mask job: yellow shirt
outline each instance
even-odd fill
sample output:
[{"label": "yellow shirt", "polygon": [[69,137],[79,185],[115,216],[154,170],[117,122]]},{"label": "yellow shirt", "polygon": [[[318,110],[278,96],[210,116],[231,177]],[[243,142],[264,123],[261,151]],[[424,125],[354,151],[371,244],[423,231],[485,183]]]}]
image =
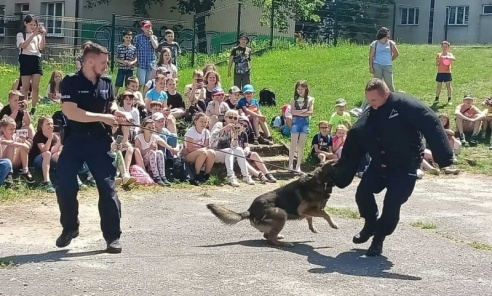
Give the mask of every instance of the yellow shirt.
[{"label": "yellow shirt", "polygon": [[[338,125],[346,125],[347,120],[350,124],[351,122],[351,116],[349,112],[345,112],[345,110],[342,115],[338,115],[336,112],[332,114],[331,119],[330,117],[329,123],[331,126],[331,134],[335,134]],[[348,126],[345,127],[349,128]]]}]

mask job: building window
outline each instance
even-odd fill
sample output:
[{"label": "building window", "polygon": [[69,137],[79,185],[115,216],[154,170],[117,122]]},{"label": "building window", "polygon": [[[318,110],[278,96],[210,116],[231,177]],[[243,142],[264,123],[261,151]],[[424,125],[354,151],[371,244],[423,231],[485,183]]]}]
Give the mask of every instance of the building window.
[{"label": "building window", "polygon": [[64,6],[64,2],[51,2],[44,4],[45,8],[45,14],[46,24],[45,24],[48,36],[63,36],[63,28]]},{"label": "building window", "polygon": [[469,6],[449,6],[448,8],[447,6],[448,12],[448,25],[468,25],[469,13]]},{"label": "building window", "polygon": [[483,15],[492,15],[492,5],[483,5]]},{"label": "building window", "polygon": [[0,6],[0,37],[4,37],[5,35],[5,6]]},{"label": "building window", "polygon": [[419,8],[400,8],[400,25],[418,25],[419,21]]}]

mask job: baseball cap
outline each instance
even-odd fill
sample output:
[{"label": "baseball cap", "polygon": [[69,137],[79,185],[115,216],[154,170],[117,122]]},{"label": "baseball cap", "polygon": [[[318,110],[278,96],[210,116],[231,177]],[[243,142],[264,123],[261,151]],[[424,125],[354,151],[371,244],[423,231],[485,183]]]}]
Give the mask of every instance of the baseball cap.
[{"label": "baseball cap", "polygon": [[243,122],[247,122],[249,129],[252,130],[251,124],[247,116],[243,115],[240,115],[238,119],[238,122],[245,121]]},{"label": "baseball cap", "polygon": [[281,109],[282,114],[284,114],[289,106],[288,104],[284,104]]},{"label": "baseball cap", "polygon": [[218,87],[214,87],[216,88],[213,88],[212,93],[213,96],[219,95],[223,95],[225,94],[222,88]]},{"label": "baseball cap", "polygon": [[345,106],[346,104],[346,100],[342,98],[340,98],[336,100],[336,106]]},{"label": "baseball cap", "polygon": [[251,84],[247,84],[243,86],[243,93],[250,92],[254,92],[254,89],[252,85]]},{"label": "baseball cap", "polygon": [[152,120],[157,121],[162,119],[166,117],[160,112],[157,112],[152,115]]},{"label": "baseball cap", "polygon": [[146,20],[145,20],[141,22],[141,27],[152,27],[152,23],[150,21]]},{"label": "baseball cap", "polygon": [[463,98],[463,100],[468,100],[466,99],[473,100],[473,98],[471,94],[466,94]]},{"label": "baseball cap", "polygon": [[236,86],[232,86],[229,90],[229,93],[234,93],[242,91],[239,89],[240,88]]},{"label": "baseball cap", "polygon": [[238,40],[242,38],[248,39],[247,40],[247,41],[249,44],[250,40],[249,38],[246,34],[242,33],[238,36]]}]

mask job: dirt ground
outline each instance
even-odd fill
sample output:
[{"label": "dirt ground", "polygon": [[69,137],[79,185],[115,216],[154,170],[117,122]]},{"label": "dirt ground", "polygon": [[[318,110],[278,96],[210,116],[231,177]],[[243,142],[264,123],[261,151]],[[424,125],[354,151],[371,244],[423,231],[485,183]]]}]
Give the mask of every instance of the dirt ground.
[{"label": "dirt ground", "polygon": [[[0,269],[0,295],[262,295],[268,293],[283,295],[346,295],[350,293],[364,293],[383,295],[490,295],[492,288],[492,245],[492,177],[463,174],[459,176],[426,177],[418,182],[413,195],[402,209],[401,222],[395,233],[386,240],[384,256],[376,258],[364,258],[363,251],[369,245],[356,246],[351,243],[351,237],[362,227],[362,220],[334,216],[341,229],[332,231],[322,219],[314,219],[320,234],[310,234],[306,221],[288,222],[283,232],[287,240],[295,243],[295,247],[287,250],[267,247],[258,232],[245,221],[232,227],[223,225],[206,209],[205,204],[213,202],[225,205],[233,210],[244,211],[256,196],[272,189],[272,185],[243,185],[237,189],[228,186],[185,189],[164,189],[156,193],[146,191],[120,192],[122,203],[123,253],[118,256],[100,253],[105,246],[100,233],[96,191],[82,192],[80,199],[81,234],[67,249],[57,249],[54,243],[60,231],[58,206],[55,198],[17,200],[0,204],[0,257],[3,262],[13,261],[17,266]],[[344,190],[335,189],[328,206],[357,212],[354,197],[357,180]],[[434,225],[436,229],[423,229],[412,226],[417,222]]]}]

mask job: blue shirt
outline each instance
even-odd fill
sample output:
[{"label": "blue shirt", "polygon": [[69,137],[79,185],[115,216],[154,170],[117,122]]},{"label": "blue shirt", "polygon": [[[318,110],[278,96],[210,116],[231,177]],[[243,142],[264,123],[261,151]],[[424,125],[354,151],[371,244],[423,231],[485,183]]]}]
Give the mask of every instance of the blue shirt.
[{"label": "blue shirt", "polygon": [[245,107],[249,110],[255,113],[258,113],[260,108],[259,103],[257,99],[252,98],[250,103],[247,102],[246,98],[243,97],[243,98],[239,100],[237,109],[241,109],[242,111],[243,107]]},{"label": "blue shirt", "polygon": [[155,50],[152,45],[151,37],[147,36],[143,34],[140,34],[135,37],[134,44],[137,50],[137,58],[138,68],[146,70],[152,70],[155,63],[156,56],[155,55]]},{"label": "blue shirt", "polygon": [[376,64],[383,66],[391,66],[392,64],[392,49],[395,45],[394,41],[390,40],[388,40],[388,42],[384,44],[376,40],[371,45],[375,50],[375,54],[374,58],[373,63]]},{"label": "blue shirt", "polygon": [[148,98],[152,100],[153,101],[165,102],[168,98],[167,94],[165,91],[157,92],[154,87],[146,93],[146,98]]}]

